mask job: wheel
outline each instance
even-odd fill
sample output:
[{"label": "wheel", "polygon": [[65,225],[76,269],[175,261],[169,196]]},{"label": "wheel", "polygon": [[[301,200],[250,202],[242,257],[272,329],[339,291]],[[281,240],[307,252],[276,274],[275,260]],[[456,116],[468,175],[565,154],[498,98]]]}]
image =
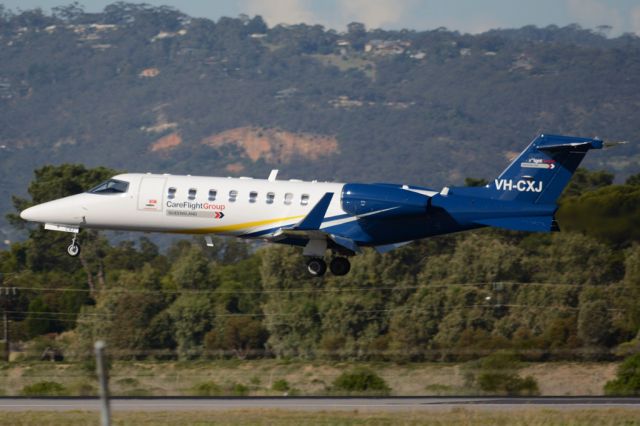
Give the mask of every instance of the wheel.
[{"label": "wheel", "polygon": [[72,243],[72,244],[68,246],[67,251],[68,255],[72,257],[75,257],[79,255],[80,251],[80,247],[78,244],[74,243]]},{"label": "wheel", "polygon": [[320,277],[326,272],[327,266],[324,260],[320,258],[311,258],[307,263],[307,268],[309,272],[312,276]]},{"label": "wheel", "polygon": [[345,257],[336,257],[331,260],[329,267],[333,275],[340,276],[346,275],[350,270],[350,264],[349,260]]}]

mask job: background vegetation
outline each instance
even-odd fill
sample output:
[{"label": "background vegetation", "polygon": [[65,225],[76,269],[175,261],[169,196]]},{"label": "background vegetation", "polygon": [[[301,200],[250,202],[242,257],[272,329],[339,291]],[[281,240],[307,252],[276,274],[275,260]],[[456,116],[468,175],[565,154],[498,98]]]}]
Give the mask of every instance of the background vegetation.
[{"label": "background vegetation", "polygon": [[[577,26],[496,30],[472,36],[442,29],[421,32],[369,30],[354,22],[344,34],[307,24],[268,28],[260,17],[221,18],[218,22],[192,18],[172,8],[116,3],[97,14],[86,13],[78,5],[56,8],[51,16],[39,10],[12,12],[0,5],[0,165],[0,212],[9,213],[0,230],[10,240],[0,252],[1,307],[10,319],[10,336],[21,345],[23,361],[48,359],[78,362],[92,372],[92,342],[106,338],[114,362],[152,360],[170,361],[264,359],[346,362],[462,362],[473,367],[467,384],[491,393],[538,393],[537,385],[519,372],[523,362],[617,360],[640,352],[640,226],[640,181],[637,143],[591,155],[586,163],[609,171],[579,171],[565,192],[558,216],[563,233],[533,234],[487,230],[420,241],[383,256],[369,250],[354,260],[352,273],[345,277],[308,278],[300,252],[287,247],[265,247],[234,240],[220,240],[209,250],[199,239],[174,241],[162,249],[151,239],[84,232],[81,258],[72,260],[64,254],[69,236],[26,227],[14,213],[32,204],[78,192],[121,170],[223,175],[245,171],[264,176],[274,166],[295,177],[347,180],[452,183],[483,184],[505,166],[508,157],[539,131],[638,140],[637,112],[640,68],[640,38],[629,34],[613,39]],[[291,158],[253,160],[236,146],[207,147],[202,140],[238,126],[336,137],[338,151],[311,160],[298,145]],[[198,394],[245,393],[247,384],[202,382],[191,390]],[[634,368],[631,363],[607,391],[634,393]],[[173,148],[153,151],[153,145],[167,135],[181,140]],[[82,392],[94,392],[85,382],[74,385]],[[289,383],[278,383],[277,392],[288,391]],[[380,49],[380,39],[390,43],[391,50]],[[38,384],[52,392],[61,391],[50,384]]]},{"label": "background vegetation", "polygon": [[[274,358],[285,359],[416,362],[421,361],[468,361],[481,358],[479,366],[493,374],[491,366],[502,365],[507,376],[470,377],[470,383],[493,383],[505,391],[521,378],[512,375],[520,361],[567,360],[612,360],[637,352],[640,323],[640,249],[635,232],[638,204],[633,200],[640,191],[635,175],[622,185],[612,184],[612,174],[579,170],[560,202],[560,227],[570,231],[550,234],[516,233],[490,229],[423,240],[382,256],[370,250],[353,259],[353,271],[345,277],[309,278],[300,252],[291,247],[255,246],[240,240],[219,240],[211,250],[198,239],[177,241],[163,254],[149,239],[111,243],[96,231],[82,232],[83,250],[79,259],[66,257],[67,235],[30,227],[29,238],[0,253],[4,308],[12,321],[12,340],[26,342],[24,359],[55,358],[80,361],[92,359],[92,343],[99,338],[106,339],[114,360],[169,360]],[[39,168],[29,189],[31,199],[13,198],[18,209],[88,187],[112,171],[64,165]],[[606,206],[604,210],[592,209],[586,222],[566,218],[587,203]],[[10,218],[17,226],[25,226],[15,215]],[[482,358],[501,350],[497,358]]]},{"label": "background vegetation", "polygon": [[[23,195],[34,169],[43,165],[78,162],[91,166],[107,166],[118,170],[202,174],[267,176],[270,168],[279,167],[285,177],[353,181],[385,181],[431,185],[460,184],[467,175],[493,179],[508,162],[509,154],[518,151],[539,132],[562,133],[634,141],[640,140],[637,117],[640,82],[640,39],[632,34],[607,39],[605,27],[593,32],[576,26],[495,30],[471,36],[440,28],[428,31],[366,29],[362,24],[352,23],[343,34],[312,23],[268,28],[259,16],[210,20],[190,17],[172,8],[116,2],[99,13],[87,13],[78,5],[55,8],[50,16],[39,10],[13,11],[0,7],[0,194],[2,216],[10,210],[10,195]],[[319,158],[306,158],[302,149],[289,158],[252,160],[235,147],[202,145],[203,139],[238,127],[254,127],[335,137],[339,148]],[[637,143],[589,156],[587,165],[613,171],[621,181],[640,170]],[[183,141],[172,149],[152,150],[152,145],[166,136]],[[17,240],[19,234],[0,222],[3,239]]]}]

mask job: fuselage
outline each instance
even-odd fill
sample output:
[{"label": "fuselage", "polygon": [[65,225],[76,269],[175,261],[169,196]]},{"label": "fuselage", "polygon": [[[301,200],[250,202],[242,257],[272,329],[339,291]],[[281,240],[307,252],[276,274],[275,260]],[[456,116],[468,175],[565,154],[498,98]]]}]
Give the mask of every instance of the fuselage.
[{"label": "fuselage", "polygon": [[[273,242],[304,247],[303,254],[311,258],[307,266],[312,275],[323,276],[327,266],[322,258],[328,249],[333,253],[330,268],[335,275],[344,275],[349,269],[348,256],[358,253],[362,247],[371,246],[382,252],[395,248],[404,243],[430,236],[490,226],[519,231],[547,232],[559,229],[554,217],[557,206],[556,201],[588,150],[603,148],[603,141],[599,139],[541,134],[491,183],[477,188],[452,187],[437,191],[409,185],[311,182],[295,180],[276,180],[277,170],[272,171],[269,179],[204,177],[129,173],[115,176],[86,192],[34,206],[21,212],[22,219],[46,224],[44,228],[76,234],[83,228],[193,234],[218,234],[246,238],[258,238]],[[67,253],[77,257],[80,249],[75,235]]]},{"label": "fuselage", "polygon": [[[219,234],[233,236],[241,236],[294,224],[306,215],[320,198],[327,192],[340,193],[344,184],[336,183],[268,180],[264,179],[145,174],[130,173],[115,176],[111,179],[128,184],[125,192],[88,192],[45,203],[23,212],[23,216],[29,220],[95,229],[106,229],[195,234]],[[327,216],[339,216],[344,213],[337,196],[331,203],[327,212]]]},{"label": "fuselage", "polygon": [[[448,229],[445,218],[427,217],[427,202],[436,192],[423,188],[395,185],[331,183],[314,181],[211,177],[202,176],[128,173],[115,176],[100,186],[86,192],[34,206],[22,212],[23,219],[47,224],[49,229],[66,230],[81,228],[191,234],[215,234],[245,238],[257,238],[295,245],[305,245],[309,239],[289,235],[285,238],[272,239],[280,230],[291,228],[305,218],[326,193],[334,194],[319,226],[320,231],[348,237],[360,246],[376,246],[408,241],[439,233],[451,232],[459,229]],[[406,215],[391,201],[398,193],[404,202],[406,196],[417,198],[417,205]],[[383,226],[377,226],[377,220],[385,221]],[[354,196],[356,201],[348,204]]]}]

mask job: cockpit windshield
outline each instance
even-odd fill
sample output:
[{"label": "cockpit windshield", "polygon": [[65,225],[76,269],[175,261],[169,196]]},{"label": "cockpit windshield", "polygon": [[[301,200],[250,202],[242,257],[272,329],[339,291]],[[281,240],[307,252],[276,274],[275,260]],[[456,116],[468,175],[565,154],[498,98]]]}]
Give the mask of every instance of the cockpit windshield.
[{"label": "cockpit windshield", "polygon": [[128,189],[129,183],[127,182],[114,179],[110,179],[87,191],[90,193],[105,195],[111,194],[126,193]]}]

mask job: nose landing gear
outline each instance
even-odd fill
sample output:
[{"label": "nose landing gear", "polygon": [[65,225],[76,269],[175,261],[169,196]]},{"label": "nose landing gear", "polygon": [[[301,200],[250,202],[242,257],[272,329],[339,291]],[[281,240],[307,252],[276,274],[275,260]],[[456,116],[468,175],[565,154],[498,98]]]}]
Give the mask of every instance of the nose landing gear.
[{"label": "nose landing gear", "polygon": [[71,244],[67,247],[67,252],[69,256],[74,257],[78,256],[80,253],[80,246],[78,242],[77,241],[77,234],[74,234]]}]

